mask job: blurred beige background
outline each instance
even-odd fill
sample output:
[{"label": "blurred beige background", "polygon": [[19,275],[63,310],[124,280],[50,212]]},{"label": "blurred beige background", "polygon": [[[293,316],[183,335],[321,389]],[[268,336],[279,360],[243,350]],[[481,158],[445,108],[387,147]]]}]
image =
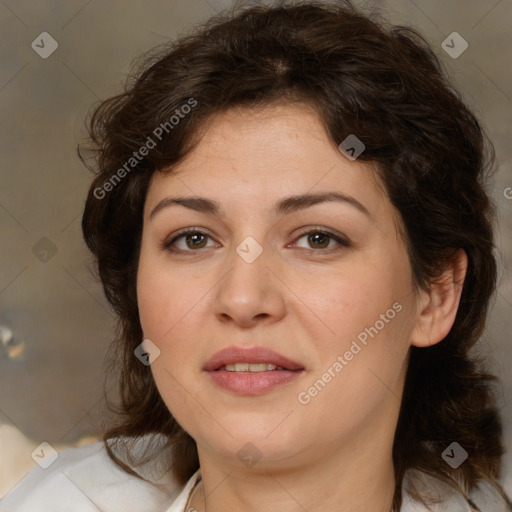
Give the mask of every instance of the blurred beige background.
[{"label": "blurred beige background", "polygon": [[[0,0],[0,32],[5,40],[0,47],[1,162],[0,179],[0,324],[12,330],[13,339],[0,345],[0,424],[14,426],[0,430],[0,460],[14,456],[12,438],[19,442],[19,468],[3,473],[19,479],[33,463],[29,451],[44,440],[59,447],[75,443],[84,436],[98,434],[104,410],[102,396],[104,354],[113,335],[114,319],[89,269],[90,257],[81,238],[80,218],[91,175],[78,161],[75,146],[83,135],[82,122],[87,109],[95,102],[119,92],[133,60],[145,51],[174,37],[231,4],[231,0],[66,0]],[[413,25],[425,34],[469,104],[476,110],[494,141],[500,166],[492,192],[500,210],[499,244],[502,276],[498,295],[481,347],[504,384],[499,397],[506,428],[506,443],[512,450],[512,360],[510,336],[512,329],[512,281],[509,271],[512,254],[512,192],[511,139],[512,77],[510,53],[512,42],[512,0],[378,0],[355,3],[381,12],[393,22]],[[441,44],[455,31],[469,44],[466,50],[454,59],[453,51],[462,48],[458,39],[450,57]],[[510,474],[512,456],[507,455],[506,464]]]}]

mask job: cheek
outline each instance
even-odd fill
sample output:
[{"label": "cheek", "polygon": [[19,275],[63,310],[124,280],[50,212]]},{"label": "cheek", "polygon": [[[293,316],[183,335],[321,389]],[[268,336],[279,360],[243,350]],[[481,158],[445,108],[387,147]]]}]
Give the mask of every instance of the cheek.
[{"label": "cheek", "polygon": [[187,401],[187,393],[183,394],[183,385],[189,393],[193,393],[190,378],[194,379],[200,370],[198,356],[209,333],[204,332],[204,319],[210,314],[211,306],[208,293],[211,289],[205,279],[191,279],[186,271],[170,271],[167,265],[150,258],[146,259],[142,257],[139,268],[137,290],[140,320],[145,338],[150,339],[160,350],[159,357],[152,363],[151,368],[158,388],[169,409],[177,412],[178,416],[183,407],[193,408],[193,402]]},{"label": "cheek", "polygon": [[[415,308],[412,302],[411,285],[408,263],[401,253],[381,257],[378,265],[352,266],[350,273],[339,274],[324,283],[323,292],[308,295],[324,325],[328,327],[327,335],[321,338],[316,334],[316,349],[320,355],[321,366],[315,369],[315,374],[312,379],[329,380],[328,372],[335,373],[334,384],[329,386],[334,396],[344,396],[345,403],[357,408],[358,397],[379,395],[379,389],[384,393],[395,384],[407,355]],[[340,364],[333,368],[338,361],[338,355],[343,359]]]},{"label": "cheek", "polygon": [[[406,272],[397,273],[394,269],[392,263],[381,260],[377,265],[351,265],[349,271],[335,272],[316,281],[314,277],[307,280],[302,280],[302,284],[297,289],[297,295],[307,297],[307,304],[315,312],[326,328],[325,332],[335,345],[338,340],[351,340],[366,328],[373,325],[408,291]],[[393,309],[389,315],[395,314]]]},{"label": "cheek", "polygon": [[158,342],[163,343],[170,336],[175,333],[174,328],[190,318],[191,313],[197,308],[201,308],[201,299],[207,292],[206,284],[189,279],[185,271],[170,270],[168,266],[162,263],[162,259],[141,254],[137,279],[137,297],[140,319],[144,334],[149,338],[153,337]]},{"label": "cheek", "polygon": [[410,334],[410,324],[408,311],[404,305],[395,303],[395,309],[391,308],[383,311],[388,323],[383,320],[375,320],[374,315],[366,315],[368,320],[363,318],[358,325],[349,315],[345,318],[353,335],[344,333],[342,321],[339,322],[340,333],[334,342],[322,348],[322,361],[305,383],[301,391],[299,402],[305,413],[316,418],[316,422],[321,425],[326,437],[338,435],[341,429],[358,429],[372,423],[371,417],[379,412],[383,404],[391,402],[399,407],[402,381],[408,350],[407,338]]}]

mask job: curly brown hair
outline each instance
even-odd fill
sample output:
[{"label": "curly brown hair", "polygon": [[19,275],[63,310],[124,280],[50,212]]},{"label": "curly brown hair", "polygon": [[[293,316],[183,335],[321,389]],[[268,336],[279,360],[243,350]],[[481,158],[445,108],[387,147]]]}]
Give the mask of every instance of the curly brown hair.
[{"label": "curly brown hair", "polygon": [[[423,38],[412,28],[390,25],[374,14],[362,14],[348,1],[308,1],[297,4],[285,2],[271,6],[236,7],[215,17],[173,42],[148,53],[130,78],[124,92],[99,104],[90,118],[91,147],[97,151],[97,173],[88,193],[82,224],[84,238],[94,256],[107,299],[119,317],[117,338],[112,345],[111,369],[120,371],[120,402],[109,406],[120,418],[103,436],[108,455],[129,473],[141,476],[113,452],[111,441],[122,442],[148,434],[164,435],[173,474],[182,485],[200,467],[195,442],[173,418],[158,392],[150,368],[139,363],[133,352],[143,338],[137,307],[136,282],[145,198],[153,172],[176,165],[195,147],[205,126],[219,113],[236,106],[265,106],[281,100],[311,105],[320,116],[332,140],[337,144],[354,133],[367,147],[358,160],[374,163],[391,202],[401,215],[415,286],[425,289],[439,277],[459,247],[467,253],[468,267],[456,320],[448,335],[439,344],[426,348],[412,347],[393,449],[396,484],[394,507],[400,509],[405,470],[419,470],[452,486],[478,511],[469,494],[481,482],[489,482],[512,507],[499,483],[502,451],[501,425],[492,391],[494,377],[485,371],[481,360],[470,350],[481,335],[496,286],[493,228],[495,209],[485,190],[495,164],[494,152],[474,115],[451,85],[438,59]],[[440,455],[454,439],[470,454],[458,470],[452,470]],[[425,497],[412,487],[414,498],[425,502]]]}]

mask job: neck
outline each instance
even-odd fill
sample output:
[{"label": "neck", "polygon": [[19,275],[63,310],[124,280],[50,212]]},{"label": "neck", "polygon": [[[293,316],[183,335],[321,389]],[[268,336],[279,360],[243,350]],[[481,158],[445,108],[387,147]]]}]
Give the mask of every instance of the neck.
[{"label": "neck", "polygon": [[[216,464],[205,454],[200,454],[202,480],[193,496],[188,509],[200,512],[225,512],[225,510],[244,510],[244,512],[261,512],[278,509],[282,512],[323,512],[333,510],[347,512],[391,512],[395,486],[395,481],[391,450],[383,448],[388,444],[388,435],[381,433],[379,437],[374,437],[372,442],[365,443],[363,439],[353,440],[349,445],[337,450],[329,447],[321,453],[316,449],[317,456],[314,462],[307,465],[283,468],[267,466],[258,468],[259,463],[250,469],[246,468],[240,469],[240,464],[227,464],[225,459]],[[376,439],[383,442],[376,447]]]}]

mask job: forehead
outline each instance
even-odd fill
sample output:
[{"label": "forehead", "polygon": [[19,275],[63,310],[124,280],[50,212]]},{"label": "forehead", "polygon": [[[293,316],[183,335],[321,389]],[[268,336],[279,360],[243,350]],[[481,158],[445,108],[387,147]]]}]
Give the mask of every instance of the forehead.
[{"label": "forehead", "polygon": [[309,105],[281,103],[261,108],[234,108],[212,117],[202,135],[200,141],[183,161],[169,169],[154,173],[148,193],[148,209],[169,194],[213,196],[221,203],[237,204],[242,208],[247,204],[273,204],[283,196],[297,194],[336,191],[355,197],[377,216],[396,215],[379,180],[373,164],[348,160],[330,138],[318,114]]}]

